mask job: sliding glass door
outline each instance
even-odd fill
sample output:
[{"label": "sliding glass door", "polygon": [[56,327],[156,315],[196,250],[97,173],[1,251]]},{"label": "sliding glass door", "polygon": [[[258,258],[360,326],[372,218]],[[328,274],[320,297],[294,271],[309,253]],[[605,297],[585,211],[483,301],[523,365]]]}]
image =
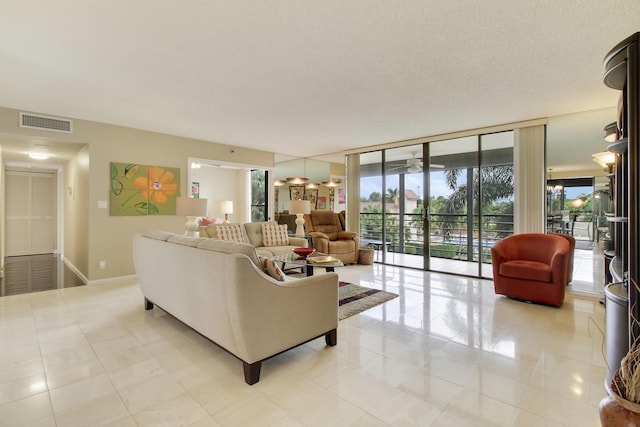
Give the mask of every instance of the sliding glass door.
[{"label": "sliding glass door", "polygon": [[502,132],[388,149],[361,155],[361,233],[363,246],[376,248],[376,261],[394,265],[480,277],[492,277],[490,248],[500,238],[513,233],[513,132]]}]

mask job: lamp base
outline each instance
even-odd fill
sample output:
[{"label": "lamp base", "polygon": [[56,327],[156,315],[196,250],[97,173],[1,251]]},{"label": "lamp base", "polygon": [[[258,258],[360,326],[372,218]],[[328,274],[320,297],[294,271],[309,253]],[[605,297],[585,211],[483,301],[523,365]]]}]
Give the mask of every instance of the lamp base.
[{"label": "lamp base", "polygon": [[198,217],[192,216],[187,216],[187,221],[185,224],[185,235],[191,237],[199,237],[199,227],[198,220],[197,222]]},{"label": "lamp base", "polygon": [[305,237],[305,232],[304,225],[305,221],[303,215],[303,214],[298,213],[300,214],[296,214],[296,218],[295,222],[296,226],[296,231],[295,235],[298,237]]}]

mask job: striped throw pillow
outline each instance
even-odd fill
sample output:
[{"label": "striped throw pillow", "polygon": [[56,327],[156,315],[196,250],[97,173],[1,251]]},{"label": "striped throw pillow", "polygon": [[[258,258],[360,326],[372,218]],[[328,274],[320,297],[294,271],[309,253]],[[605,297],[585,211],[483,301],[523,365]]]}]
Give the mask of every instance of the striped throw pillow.
[{"label": "striped throw pillow", "polygon": [[264,223],[262,226],[262,230],[263,244],[265,247],[284,246],[289,245],[289,240],[287,232],[287,224]]}]

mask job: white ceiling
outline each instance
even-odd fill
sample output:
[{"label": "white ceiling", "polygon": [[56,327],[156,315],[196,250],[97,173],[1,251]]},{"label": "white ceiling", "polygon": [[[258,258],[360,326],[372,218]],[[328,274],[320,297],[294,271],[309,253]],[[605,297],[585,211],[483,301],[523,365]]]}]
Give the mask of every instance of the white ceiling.
[{"label": "white ceiling", "polygon": [[603,58],[612,46],[640,29],[640,9],[636,0],[544,1],[519,0],[449,1],[422,0],[196,1],[154,0],[106,1],[70,0],[2,0],[0,10],[0,105],[32,112],[98,121],[245,147],[265,149],[289,156],[318,156],[366,146],[492,125],[616,106],[617,94],[602,84]]}]

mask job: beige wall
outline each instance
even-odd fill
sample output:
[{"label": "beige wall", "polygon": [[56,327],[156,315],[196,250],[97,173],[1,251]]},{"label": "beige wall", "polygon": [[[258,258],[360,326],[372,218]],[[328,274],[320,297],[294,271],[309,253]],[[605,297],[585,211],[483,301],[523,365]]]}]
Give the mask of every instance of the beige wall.
[{"label": "beige wall", "polygon": [[[190,194],[187,179],[187,157],[217,159],[225,162],[248,164],[266,168],[273,168],[273,153],[156,133],[100,123],[74,119],[74,133],[70,135],[60,133],[18,128],[18,110],[0,108],[0,134],[34,136],[65,142],[88,143],[88,157],[81,153],[67,165],[69,170],[64,183],[77,182],[78,200],[64,200],[77,221],[69,233],[65,232],[65,252],[69,250],[69,261],[91,281],[135,274],[131,250],[133,234],[156,228],[182,233],[185,219],[175,216],[121,217],[111,217],[108,209],[98,209],[98,201],[108,201],[110,188],[109,162],[128,162],[180,168],[181,193],[186,195]],[[88,220],[85,226],[80,219],[82,210],[86,210]],[[101,259],[106,262],[106,269],[98,270],[98,263]],[[37,112],[46,115],[58,115],[54,112]]]},{"label": "beige wall", "polygon": [[[250,222],[250,205],[249,201],[250,189],[250,174],[246,169],[218,168],[203,166],[194,173],[194,181],[199,182],[200,188],[200,197],[208,199],[208,216],[223,219],[224,215],[221,209],[221,202],[227,200],[233,201],[234,212],[229,217],[229,222],[239,223]],[[244,189],[248,187],[248,191]]]},{"label": "beige wall", "polygon": [[73,158],[66,163],[63,172],[64,187],[62,193],[64,210],[63,214],[64,244],[63,252],[66,260],[81,274],[87,279],[89,274],[89,160],[89,146],[84,146]]}]

